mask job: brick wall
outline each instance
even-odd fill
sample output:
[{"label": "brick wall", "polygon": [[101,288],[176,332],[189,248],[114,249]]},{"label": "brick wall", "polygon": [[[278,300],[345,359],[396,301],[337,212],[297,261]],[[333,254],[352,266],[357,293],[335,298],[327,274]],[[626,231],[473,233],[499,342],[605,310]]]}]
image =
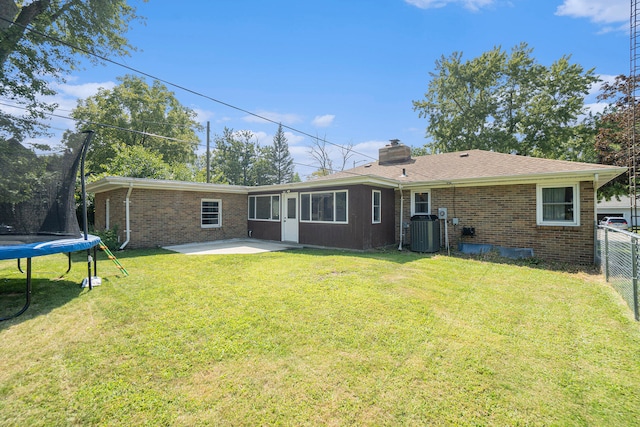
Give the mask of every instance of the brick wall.
[{"label": "brick wall", "polygon": [[[503,186],[472,187],[431,189],[431,212],[436,215],[438,207],[446,207],[448,211],[448,232],[450,248],[456,249],[459,242],[497,245],[512,248],[533,248],[535,258],[580,264],[593,264],[594,246],[594,191],[592,182],[582,182],[580,186],[580,227],[557,227],[536,225],[536,184],[530,184]],[[403,222],[410,222],[411,192],[405,189],[404,197]],[[475,237],[462,236],[462,227],[475,227]],[[396,214],[399,214],[400,197],[399,192],[396,196]],[[408,229],[403,240],[406,244],[410,244],[410,233]],[[450,220],[455,217],[459,219],[459,224],[455,227]],[[396,238],[399,239],[398,220],[396,218]]]},{"label": "brick wall", "polygon": [[[131,237],[127,248],[145,248],[187,243],[200,242],[247,237],[247,195],[238,194],[140,189],[134,188],[131,193],[130,204]],[[105,214],[106,199],[110,199],[110,228],[117,226],[121,243],[126,240],[125,202],[127,189],[121,189],[97,194],[95,200],[96,215],[95,220],[96,229],[101,230],[105,228],[106,219]],[[221,199],[222,226],[218,228],[202,228],[200,215],[201,199]]]}]

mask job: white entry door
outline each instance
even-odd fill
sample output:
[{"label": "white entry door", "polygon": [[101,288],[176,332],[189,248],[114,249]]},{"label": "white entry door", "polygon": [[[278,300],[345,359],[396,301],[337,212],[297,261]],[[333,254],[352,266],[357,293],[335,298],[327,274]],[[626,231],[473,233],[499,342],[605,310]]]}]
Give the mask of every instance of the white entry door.
[{"label": "white entry door", "polygon": [[282,214],[282,241],[285,241],[298,243],[298,193],[284,193],[283,197]]}]

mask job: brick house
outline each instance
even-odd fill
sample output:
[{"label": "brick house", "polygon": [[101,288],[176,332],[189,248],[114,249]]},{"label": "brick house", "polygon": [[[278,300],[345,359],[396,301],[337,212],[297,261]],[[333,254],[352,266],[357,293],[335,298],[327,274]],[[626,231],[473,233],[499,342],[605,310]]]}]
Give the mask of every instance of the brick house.
[{"label": "brick house", "polygon": [[255,187],[109,177],[88,185],[88,191],[95,193],[95,223],[97,230],[117,226],[123,246],[138,248],[246,237],[280,241],[291,241],[307,245],[364,250],[386,246],[411,247],[412,216],[421,215],[441,215],[429,219],[438,223],[439,248],[461,248],[478,246],[528,250],[538,258],[585,264],[594,261],[597,188],[624,172],[626,168],[528,157],[477,150],[423,156],[412,158],[409,147],[395,141],[380,150],[379,161],[307,182]]}]

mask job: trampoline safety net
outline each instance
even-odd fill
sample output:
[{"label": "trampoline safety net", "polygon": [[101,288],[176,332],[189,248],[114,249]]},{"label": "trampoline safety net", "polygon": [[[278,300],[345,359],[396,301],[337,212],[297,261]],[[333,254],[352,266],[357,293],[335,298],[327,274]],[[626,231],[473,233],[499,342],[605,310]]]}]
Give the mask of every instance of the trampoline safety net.
[{"label": "trampoline safety net", "polygon": [[79,166],[87,139],[85,134],[74,134],[65,139],[64,146],[55,151],[40,151],[36,148],[28,148],[16,140],[0,140],[0,245],[20,244],[66,238],[77,238],[82,235],[76,212],[75,189]]}]

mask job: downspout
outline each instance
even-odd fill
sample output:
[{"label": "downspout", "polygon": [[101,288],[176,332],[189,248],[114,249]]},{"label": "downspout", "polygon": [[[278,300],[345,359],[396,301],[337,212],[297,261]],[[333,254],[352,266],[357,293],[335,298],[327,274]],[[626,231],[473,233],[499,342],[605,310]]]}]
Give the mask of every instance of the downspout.
[{"label": "downspout", "polygon": [[400,251],[402,250],[403,240],[403,197],[402,184],[398,184],[398,188],[400,192],[400,205],[399,226],[399,243],[398,250]]},{"label": "downspout", "polygon": [[107,198],[105,204],[105,230],[110,230],[110,200],[111,199]]},{"label": "downspout", "polygon": [[126,233],[126,239],[124,243],[120,246],[120,250],[124,249],[130,241],[130,236],[131,232],[130,227],[130,197],[134,183],[130,183],[128,191],[125,200],[125,211]]}]

